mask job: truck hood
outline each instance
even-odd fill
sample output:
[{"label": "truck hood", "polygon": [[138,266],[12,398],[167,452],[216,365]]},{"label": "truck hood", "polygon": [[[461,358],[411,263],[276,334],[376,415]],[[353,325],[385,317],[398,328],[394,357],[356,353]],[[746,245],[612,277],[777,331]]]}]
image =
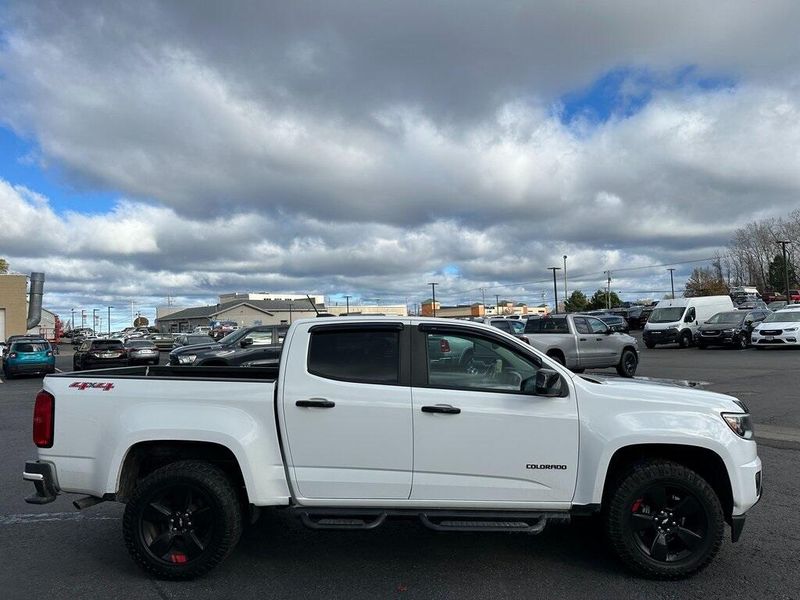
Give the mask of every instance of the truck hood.
[{"label": "truck hood", "polygon": [[196,354],[200,352],[205,352],[211,350],[219,350],[224,348],[223,345],[212,341],[211,343],[196,344],[190,345],[182,346],[171,351],[170,355],[192,354]]},{"label": "truck hood", "polygon": [[618,399],[639,402],[645,405],[679,405],[684,408],[688,406],[694,406],[701,410],[741,412],[742,408],[733,396],[699,389],[679,383],[658,382],[647,380],[596,377],[591,375],[581,375],[577,378],[584,380],[586,386],[590,386],[588,391],[601,396],[612,396]]}]

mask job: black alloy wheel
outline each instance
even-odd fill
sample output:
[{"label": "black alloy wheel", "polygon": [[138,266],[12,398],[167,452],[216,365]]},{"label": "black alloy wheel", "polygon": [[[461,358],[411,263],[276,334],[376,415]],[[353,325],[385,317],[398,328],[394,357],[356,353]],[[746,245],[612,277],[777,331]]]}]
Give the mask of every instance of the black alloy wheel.
[{"label": "black alloy wheel", "polygon": [[740,349],[747,349],[749,346],[748,336],[746,332],[740,332],[736,339],[736,346]]},{"label": "black alloy wheel", "polygon": [[625,349],[622,354],[619,363],[616,368],[617,371],[620,376],[630,378],[634,377],[638,364],[638,359],[636,353],[630,349]]},{"label": "black alloy wheel", "polygon": [[695,472],[680,464],[664,460],[653,460],[632,467],[613,492],[606,510],[606,524],[609,540],[620,559],[630,568],[641,575],[661,579],[678,579],[694,574],[708,565],[720,548],[724,531],[723,511],[719,499],[711,486]]},{"label": "black alloy wheel", "polygon": [[126,544],[133,559],[143,568],[164,579],[189,579],[205,574],[225,559],[237,544],[241,531],[241,508],[235,492],[224,472],[213,464],[196,461],[180,461],[158,469],[140,481],[126,507],[123,519],[123,531]]}]

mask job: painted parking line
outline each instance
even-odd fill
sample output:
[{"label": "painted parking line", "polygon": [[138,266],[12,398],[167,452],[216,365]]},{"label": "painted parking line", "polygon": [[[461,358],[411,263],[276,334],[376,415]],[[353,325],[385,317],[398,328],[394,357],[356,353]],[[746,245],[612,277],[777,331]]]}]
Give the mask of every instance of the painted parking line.
[{"label": "painted parking line", "polygon": [[76,521],[120,520],[118,516],[107,516],[97,515],[89,516],[76,512],[57,512],[55,513],[13,514],[7,515],[0,515],[0,526],[18,525],[33,524],[49,522]]}]

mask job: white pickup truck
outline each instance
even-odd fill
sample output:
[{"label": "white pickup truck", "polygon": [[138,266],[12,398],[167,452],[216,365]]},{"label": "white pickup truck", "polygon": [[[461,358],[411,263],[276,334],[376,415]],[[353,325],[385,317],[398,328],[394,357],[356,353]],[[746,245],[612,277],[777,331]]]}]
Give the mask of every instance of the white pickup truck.
[{"label": "white pickup truck", "polygon": [[[37,487],[29,502],[46,504],[62,492],[87,495],[74,503],[79,510],[105,500],[126,503],[122,525],[125,541],[134,561],[161,578],[186,579],[208,572],[234,549],[247,516],[263,506],[293,511],[308,527],[371,529],[388,518],[414,516],[435,530],[540,532],[548,522],[567,521],[571,516],[600,514],[611,545],[623,563],[641,575],[660,578],[683,578],[707,566],[720,548],[727,521],[735,542],[743,529],[745,514],[761,495],[761,467],[746,406],[735,398],[694,389],[577,375],[518,339],[486,325],[437,319],[348,317],[296,321],[287,334],[279,368],[183,367],[133,367],[47,376],[35,402],[33,432],[39,460],[26,462],[23,477]],[[469,344],[470,352],[453,353]]]}]

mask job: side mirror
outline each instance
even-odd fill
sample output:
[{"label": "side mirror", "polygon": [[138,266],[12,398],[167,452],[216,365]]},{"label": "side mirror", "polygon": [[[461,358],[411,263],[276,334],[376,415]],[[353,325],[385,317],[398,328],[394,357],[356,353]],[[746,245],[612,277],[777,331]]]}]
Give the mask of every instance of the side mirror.
[{"label": "side mirror", "polygon": [[252,338],[246,338],[240,341],[240,346],[243,348],[253,345],[254,342]]},{"label": "side mirror", "polygon": [[522,381],[521,390],[523,393],[542,396],[554,396],[560,393],[560,375],[554,370],[545,368],[541,368],[535,375]]}]

